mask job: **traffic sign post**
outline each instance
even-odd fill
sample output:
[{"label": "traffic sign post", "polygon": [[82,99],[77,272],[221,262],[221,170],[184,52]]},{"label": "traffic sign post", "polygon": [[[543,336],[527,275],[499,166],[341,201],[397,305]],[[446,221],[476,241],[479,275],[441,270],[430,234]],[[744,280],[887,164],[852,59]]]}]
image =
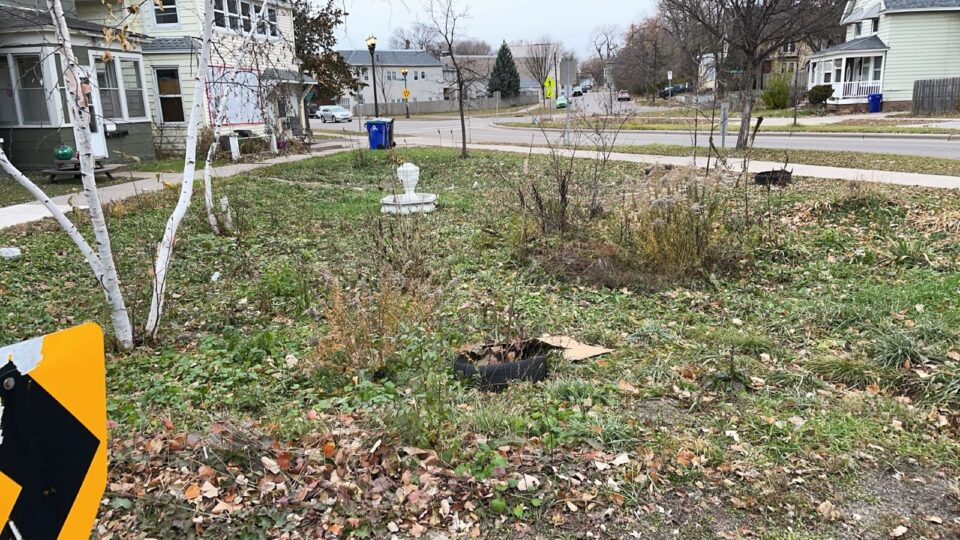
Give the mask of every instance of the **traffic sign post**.
[{"label": "traffic sign post", "polygon": [[103,334],[99,326],[91,323],[0,349],[0,538],[89,538],[106,485],[107,465],[107,447],[105,373]]}]

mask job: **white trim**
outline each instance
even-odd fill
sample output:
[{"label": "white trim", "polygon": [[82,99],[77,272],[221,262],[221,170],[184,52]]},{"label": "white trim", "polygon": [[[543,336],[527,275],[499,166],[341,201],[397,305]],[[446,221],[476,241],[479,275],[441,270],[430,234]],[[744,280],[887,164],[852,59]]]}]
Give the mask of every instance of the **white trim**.
[{"label": "white trim", "polygon": [[[56,68],[53,58],[54,48],[47,46],[19,46],[0,49],[0,54],[6,56],[8,61],[17,118],[17,124],[3,124],[0,129],[21,128],[57,128],[62,127],[59,114],[53,114],[54,110],[60,109],[58,89],[56,83],[51,90],[51,81],[55,81]],[[46,122],[24,124],[22,105],[20,97],[20,77],[14,61],[14,56],[35,56],[39,59],[44,96],[47,110],[47,117]]]},{"label": "white trim", "polygon": [[178,22],[174,23],[158,23],[156,20],[157,11],[158,7],[156,3],[150,2],[151,10],[151,15],[150,19],[152,23],[152,28],[159,30],[178,30],[181,28],[182,14],[180,10],[180,0],[174,0],[174,9],[175,7]]},{"label": "white trim", "polygon": [[918,12],[956,11],[960,11],[960,7],[932,7],[930,8],[913,8],[889,11],[885,9],[880,13],[887,14],[909,13]]},{"label": "white trim", "polygon": [[[152,118],[147,91],[147,87],[144,69],[144,59],[141,53],[123,53],[110,51],[113,58],[110,62],[104,62],[104,66],[113,65],[115,75],[117,79],[122,118],[110,118],[103,116],[104,121],[108,121],[115,124],[121,124],[151,122]],[[126,97],[126,88],[123,82],[122,72],[120,64],[120,60],[137,61],[141,88],[141,94],[144,106],[144,116],[130,117]],[[90,70],[96,71],[96,61],[100,59],[103,51],[88,50]],[[103,115],[102,104],[99,114]],[[99,85],[96,89],[99,97]]]},{"label": "white trim", "polygon": [[[181,76],[182,69],[180,65],[152,65],[151,70],[153,75],[154,89],[154,103],[156,110],[157,125],[167,127],[185,127],[187,123],[187,111],[186,104],[183,92],[183,80]],[[184,120],[179,122],[167,122],[163,117],[159,88],[159,80],[156,73],[158,69],[161,70],[167,69],[168,70],[173,69],[177,71],[177,75],[180,86],[180,91],[181,105],[184,110]]]}]

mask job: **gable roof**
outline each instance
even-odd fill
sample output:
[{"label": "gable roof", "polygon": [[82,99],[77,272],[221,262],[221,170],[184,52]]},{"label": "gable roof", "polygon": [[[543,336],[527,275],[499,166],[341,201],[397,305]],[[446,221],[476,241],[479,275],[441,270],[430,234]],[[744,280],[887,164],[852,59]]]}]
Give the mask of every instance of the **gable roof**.
[{"label": "gable roof", "polygon": [[887,50],[888,48],[884,42],[876,35],[872,35],[867,37],[851,40],[818,52],[811,56],[818,57],[830,54],[840,52],[868,51]]},{"label": "gable roof", "polygon": [[[420,50],[403,50],[399,51],[376,51],[376,65],[403,67],[406,66],[441,66],[441,62],[428,52]],[[346,50],[342,51],[338,51],[348,65],[369,65],[371,60],[370,55],[368,50]]]},{"label": "gable roof", "polygon": [[869,7],[862,9],[855,9],[848,15],[842,18],[840,24],[843,25],[858,22],[865,20],[879,17],[881,6],[879,1]]},{"label": "gable roof", "polygon": [[887,13],[901,11],[924,10],[960,9],[960,0],[885,0],[885,7],[884,12]]}]

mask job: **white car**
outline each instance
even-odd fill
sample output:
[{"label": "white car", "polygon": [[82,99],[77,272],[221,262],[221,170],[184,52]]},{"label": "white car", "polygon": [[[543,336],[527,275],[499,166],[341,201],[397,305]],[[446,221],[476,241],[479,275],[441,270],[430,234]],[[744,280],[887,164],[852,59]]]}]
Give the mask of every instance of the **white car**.
[{"label": "white car", "polygon": [[316,113],[316,117],[322,120],[323,123],[329,122],[333,122],[337,123],[342,122],[347,122],[352,121],[353,117],[350,111],[340,106],[320,106]]}]

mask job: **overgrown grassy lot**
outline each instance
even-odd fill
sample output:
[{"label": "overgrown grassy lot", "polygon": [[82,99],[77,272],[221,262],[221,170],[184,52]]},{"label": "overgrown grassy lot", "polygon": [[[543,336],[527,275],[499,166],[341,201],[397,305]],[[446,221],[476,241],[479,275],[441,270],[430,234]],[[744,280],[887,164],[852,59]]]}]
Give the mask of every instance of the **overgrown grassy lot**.
[{"label": "overgrown grassy lot", "polygon": [[[781,192],[724,184],[686,195],[702,201],[668,215],[678,194],[659,196],[637,214],[628,199],[678,173],[612,163],[602,176],[604,197],[590,204],[591,218],[572,216],[562,235],[546,235],[534,212],[520,212],[517,193],[531,193],[530,180],[557,170],[547,159],[481,152],[461,161],[449,150],[417,149],[391,153],[348,152],[263,170],[218,183],[218,195],[229,195],[237,227],[234,236],[211,235],[198,198],[179,235],[161,341],[108,357],[108,407],[111,424],[110,480],[96,535],[115,538],[360,537],[588,538],[956,538],[960,531],[960,458],[956,409],[960,402],[960,248],[960,201],[956,192],[803,180]],[[7,344],[90,320],[107,323],[102,297],[66,235],[47,223],[0,232],[0,244],[23,247],[23,258],[0,263],[0,342]],[[615,349],[611,355],[573,363],[551,355],[548,379],[488,394],[452,377],[451,356],[464,344],[561,333]],[[138,325],[148,305],[151,254],[177,193],[170,190],[111,207],[109,217],[123,283]],[[405,219],[379,218],[378,199],[391,189],[394,166],[405,159],[422,167],[420,191],[439,193],[441,208],[433,215]],[[682,235],[687,223],[698,232],[691,250]],[[541,184],[540,201],[550,203],[554,194]]]}]

